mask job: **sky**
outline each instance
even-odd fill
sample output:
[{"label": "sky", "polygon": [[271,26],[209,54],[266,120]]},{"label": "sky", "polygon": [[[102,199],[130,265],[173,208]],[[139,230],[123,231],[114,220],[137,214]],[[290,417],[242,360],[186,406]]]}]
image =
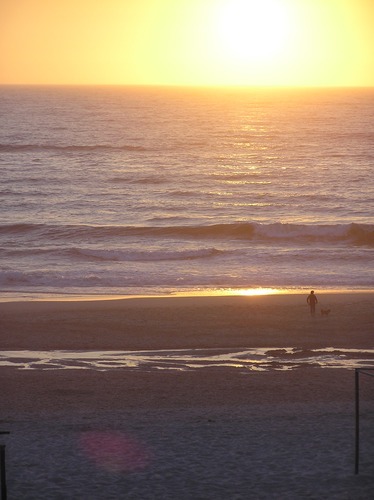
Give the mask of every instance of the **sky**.
[{"label": "sky", "polygon": [[374,0],[0,0],[0,84],[50,84],[171,85],[309,86],[374,86]]}]

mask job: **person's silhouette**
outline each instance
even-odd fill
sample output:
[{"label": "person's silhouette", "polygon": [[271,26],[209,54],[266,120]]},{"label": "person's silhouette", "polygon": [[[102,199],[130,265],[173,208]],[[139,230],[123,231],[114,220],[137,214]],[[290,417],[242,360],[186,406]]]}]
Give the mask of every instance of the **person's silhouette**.
[{"label": "person's silhouette", "polygon": [[311,315],[315,316],[315,307],[318,302],[316,295],[315,296],[313,289],[307,298],[307,303],[309,304],[310,308]]}]

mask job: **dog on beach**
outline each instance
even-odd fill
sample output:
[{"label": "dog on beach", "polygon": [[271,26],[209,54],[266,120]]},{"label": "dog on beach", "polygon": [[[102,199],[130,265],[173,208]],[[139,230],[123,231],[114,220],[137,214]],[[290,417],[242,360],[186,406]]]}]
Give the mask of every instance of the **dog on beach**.
[{"label": "dog on beach", "polygon": [[321,315],[324,316],[328,316],[331,311],[331,309],[322,309],[321,307]]}]

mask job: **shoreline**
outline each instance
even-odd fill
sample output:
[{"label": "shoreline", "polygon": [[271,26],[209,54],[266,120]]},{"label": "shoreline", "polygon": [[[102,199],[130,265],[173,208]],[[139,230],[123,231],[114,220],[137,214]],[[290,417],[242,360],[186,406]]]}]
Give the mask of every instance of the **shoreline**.
[{"label": "shoreline", "polygon": [[[0,304],[6,302],[41,302],[50,301],[52,302],[97,301],[118,300],[164,298],[180,298],[191,297],[195,298],[208,297],[245,297],[295,295],[302,295],[309,294],[311,288],[302,288],[294,289],[270,287],[257,287],[255,288],[229,288],[215,289],[180,291],[153,293],[136,293],[132,294],[128,293],[73,293],[37,292],[0,292]],[[374,294],[374,288],[334,288],[330,289],[324,288],[317,291],[318,295],[322,295],[331,294],[335,295],[358,294]]]}]

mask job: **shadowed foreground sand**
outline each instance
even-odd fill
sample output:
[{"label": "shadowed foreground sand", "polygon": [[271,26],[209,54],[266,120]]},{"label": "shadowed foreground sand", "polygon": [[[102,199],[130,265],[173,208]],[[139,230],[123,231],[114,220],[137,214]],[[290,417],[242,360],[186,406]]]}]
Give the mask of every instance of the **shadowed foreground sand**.
[{"label": "shadowed foreground sand", "polygon": [[[370,499],[374,488],[374,378],[362,377],[361,467],[359,476],[354,476],[354,370],[303,368],[292,371],[244,372],[231,368],[208,368],[186,371],[154,371],[123,369],[108,371],[80,370],[20,370],[3,366],[0,370],[1,390],[0,428],[12,432],[0,440],[7,444],[8,498],[37,499],[258,499],[263,498]],[[373,324],[374,296],[370,294],[324,294],[319,297],[322,306],[331,308],[330,316],[311,318],[303,296],[140,299],[91,302],[36,302],[0,304],[0,346],[2,350],[43,350],[64,349],[87,350],[126,350],[216,347],[299,347],[305,349],[330,346],[360,349],[374,349]]]}]

